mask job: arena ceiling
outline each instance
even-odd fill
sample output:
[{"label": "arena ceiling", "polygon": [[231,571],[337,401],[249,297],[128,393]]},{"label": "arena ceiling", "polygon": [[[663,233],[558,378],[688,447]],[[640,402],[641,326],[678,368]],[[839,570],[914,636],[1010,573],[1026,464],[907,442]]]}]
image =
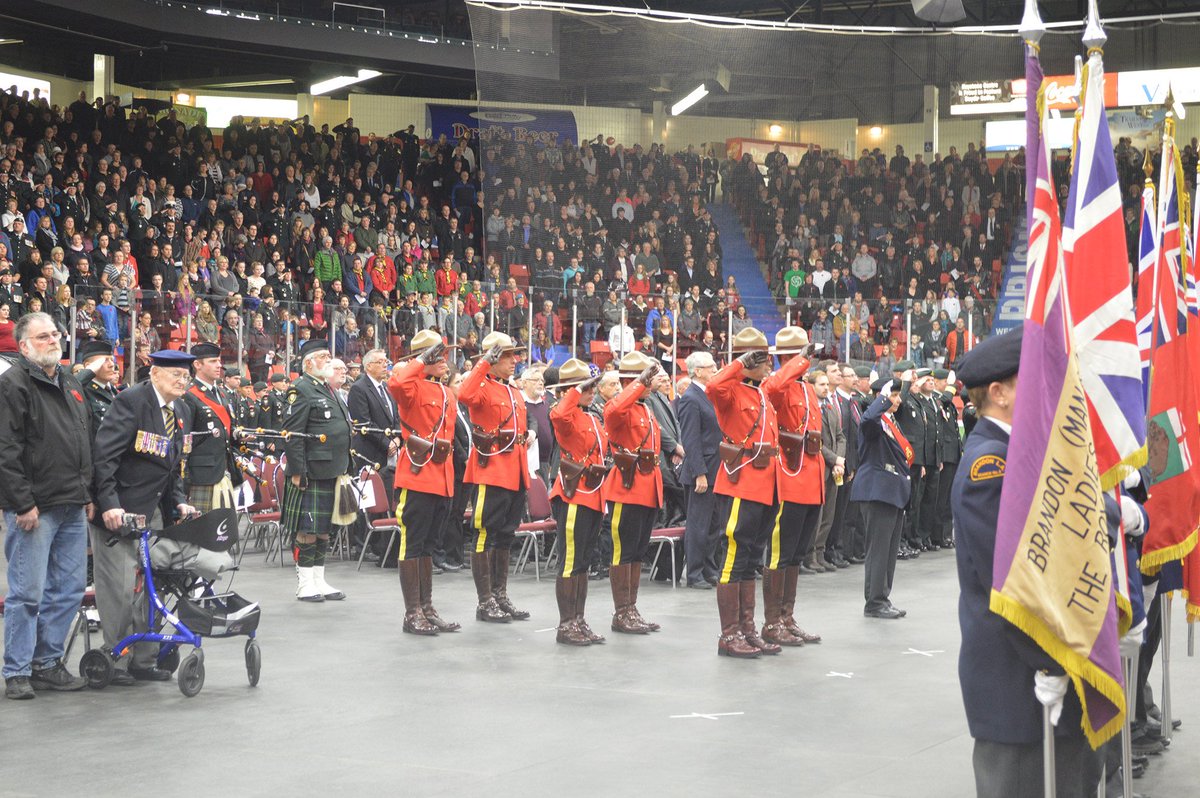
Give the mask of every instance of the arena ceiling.
[{"label": "arena ceiling", "polygon": [[[538,37],[557,53],[557,75],[506,80],[480,72],[479,86],[471,64],[458,61],[424,62],[409,52],[382,56],[357,48],[300,49],[288,36],[269,33],[254,43],[233,43],[183,30],[159,31],[134,17],[113,18],[114,2],[90,3],[83,12],[65,13],[63,0],[17,0],[0,6],[0,37],[23,40],[0,48],[0,62],[81,79],[90,79],[94,51],[115,54],[117,81],[153,89],[200,88],[274,92],[302,91],[309,83],[357,68],[379,69],[384,75],[355,87],[355,91],[433,97],[503,99],[630,107],[649,111],[656,100],[674,102],[718,62],[729,73],[728,90],[708,97],[695,111],[709,115],[788,119],[815,119],[848,116],[879,123],[915,121],[920,118],[922,85],[1020,75],[1020,49],[1003,39],[958,36],[914,39],[821,36],[812,34],[744,34],[695,26],[663,26],[624,17],[556,16],[552,36]],[[609,4],[752,19],[863,26],[920,26],[907,0],[611,0]],[[1140,24],[1111,32],[1105,60],[1111,70],[1193,65],[1195,25]],[[362,4],[385,7],[391,20],[434,26],[439,34],[464,35],[468,8],[459,0],[440,2],[361,0]],[[300,14],[323,20],[330,14],[330,0],[203,0],[206,5]],[[1195,11],[1195,0],[1099,0],[1102,18]],[[968,25],[1001,25],[1019,22],[1024,0],[964,0]],[[1080,43],[1075,35],[1049,37],[1042,48],[1049,68],[1067,71]],[[1040,0],[1046,22],[1081,19],[1086,0]],[[513,62],[500,59],[486,66],[504,70]],[[153,0],[138,0],[149,9]]]}]

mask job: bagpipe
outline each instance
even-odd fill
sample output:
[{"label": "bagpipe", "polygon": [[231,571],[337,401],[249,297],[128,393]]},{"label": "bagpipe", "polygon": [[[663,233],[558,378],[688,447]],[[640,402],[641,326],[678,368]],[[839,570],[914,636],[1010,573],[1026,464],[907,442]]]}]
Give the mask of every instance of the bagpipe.
[{"label": "bagpipe", "polygon": [[278,439],[286,441],[290,438],[311,439],[323,443],[327,441],[327,435],[323,433],[309,433],[286,430],[277,430],[265,428],[235,427],[234,432],[241,437]]}]

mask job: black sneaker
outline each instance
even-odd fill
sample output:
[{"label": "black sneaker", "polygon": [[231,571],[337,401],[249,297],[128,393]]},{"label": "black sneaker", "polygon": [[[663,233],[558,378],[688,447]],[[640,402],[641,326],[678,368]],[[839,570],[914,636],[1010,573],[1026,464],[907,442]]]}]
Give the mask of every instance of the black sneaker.
[{"label": "black sneaker", "polygon": [[15,700],[28,700],[36,697],[31,685],[28,677],[20,676],[6,678],[5,698]]},{"label": "black sneaker", "polygon": [[36,690],[59,691],[77,691],[88,685],[85,679],[72,675],[59,660],[52,667],[43,669],[34,669],[29,680],[32,689]]}]

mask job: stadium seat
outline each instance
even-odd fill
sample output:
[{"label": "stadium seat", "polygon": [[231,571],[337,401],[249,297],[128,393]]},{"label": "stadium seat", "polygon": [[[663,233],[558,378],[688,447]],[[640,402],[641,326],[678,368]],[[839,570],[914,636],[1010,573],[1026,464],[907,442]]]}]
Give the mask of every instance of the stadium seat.
[{"label": "stadium seat", "polygon": [[649,577],[652,581],[664,548],[669,548],[671,560],[671,583],[673,589],[678,586],[678,574],[675,542],[683,540],[685,527],[666,527],[653,530],[649,539],[649,544],[656,547],[650,564]]},{"label": "stadium seat", "polygon": [[540,582],[540,549],[543,536],[548,532],[554,531],[557,525],[553,518],[546,485],[538,476],[531,476],[527,495],[527,503],[529,520],[519,526],[515,532],[515,539],[521,540],[521,548],[514,563],[514,572],[523,572],[531,555],[535,566],[535,579]]}]

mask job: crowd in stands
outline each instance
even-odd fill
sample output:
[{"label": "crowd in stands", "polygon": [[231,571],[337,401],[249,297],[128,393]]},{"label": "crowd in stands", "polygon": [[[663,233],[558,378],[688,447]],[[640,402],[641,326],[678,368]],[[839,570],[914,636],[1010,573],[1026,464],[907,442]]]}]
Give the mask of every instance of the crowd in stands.
[{"label": "crowd in stands", "polygon": [[989,329],[1000,273],[1024,191],[1020,154],[993,167],[974,145],[931,160],[864,151],[856,163],[812,148],[794,165],[776,148],[760,166],[746,156],[736,163],[690,146],[678,152],[596,138],[580,146],[492,136],[479,140],[419,139],[410,125],[386,136],[363,135],[352,120],[316,128],[305,117],[282,125],[237,117],[219,132],[106,100],[81,97],[63,108],[13,91],[0,94],[0,348],[12,347],[4,333],[21,314],[40,308],[57,319],[67,348],[90,337],[132,344],[137,363],[160,346],[200,340],[219,343],[226,359],[263,373],[311,336],[329,337],[338,356],[351,363],[378,345],[398,356],[414,333],[431,327],[460,343],[459,358],[470,358],[493,327],[530,344],[532,361],[562,360],[573,341],[578,355],[603,364],[636,346],[670,363],[700,348],[721,357],[728,334],[752,325],[735,280],[722,274],[722,237],[707,207],[719,194],[736,205],[783,310],[841,360],[887,363],[887,358],[951,364]]}]

